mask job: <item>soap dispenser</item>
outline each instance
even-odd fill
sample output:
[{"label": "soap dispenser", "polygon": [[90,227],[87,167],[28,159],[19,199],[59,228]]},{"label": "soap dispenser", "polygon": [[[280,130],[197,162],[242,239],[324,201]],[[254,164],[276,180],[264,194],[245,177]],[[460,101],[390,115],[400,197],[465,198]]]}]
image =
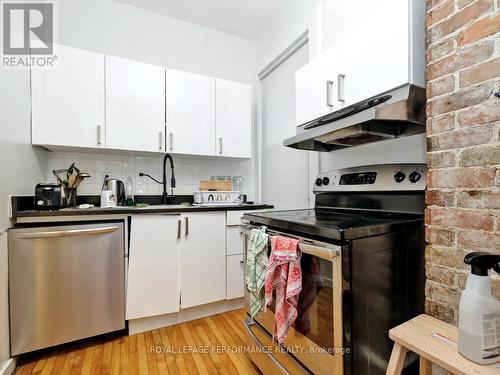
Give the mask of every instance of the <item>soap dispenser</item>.
[{"label": "soap dispenser", "polygon": [[132,179],[129,175],[128,177],[125,184],[125,201],[124,205],[127,206],[134,206],[134,184]]},{"label": "soap dispenser", "polygon": [[488,273],[490,268],[500,274],[500,256],[485,252],[475,252],[466,255],[464,262],[471,266],[471,273],[468,277],[465,289],[461,294],[459,309],[459,338],[458,347],[459,353],[470,360],[480,364],[491,364],[500,360],[500,302],[491,294],[491,281]]}]

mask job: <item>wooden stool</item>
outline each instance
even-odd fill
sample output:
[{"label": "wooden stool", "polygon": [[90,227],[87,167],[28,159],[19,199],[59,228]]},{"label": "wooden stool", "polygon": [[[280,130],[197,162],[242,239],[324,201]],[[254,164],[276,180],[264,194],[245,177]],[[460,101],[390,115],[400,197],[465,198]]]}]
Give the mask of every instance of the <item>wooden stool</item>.
[{"label": "wooden stool", "polygon": [[409,321],[394,328],[389,331],[390,338],[395,342],[387,370],[385,375],[397,375],[401,374],[407,352],[412,351],[420,356],[420,375],[430,375],[432,371],[430,366],[434,363],[454,374],[461,375],[467,375],[476,374],[487,375],[500,374],[500,365],[479,365],[467,359],[458,353],[457,347],[458,337],[458,329],[451,325],[426,315],[420,315]]}]

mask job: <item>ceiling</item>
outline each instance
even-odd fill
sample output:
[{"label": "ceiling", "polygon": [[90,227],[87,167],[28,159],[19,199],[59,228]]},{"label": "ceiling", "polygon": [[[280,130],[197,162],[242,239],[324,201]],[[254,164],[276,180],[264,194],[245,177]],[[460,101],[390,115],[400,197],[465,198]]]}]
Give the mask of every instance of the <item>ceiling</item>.
[{"label": "ceiling", "polygon": [[259,30],[267,23],[280,8],[286,4],[289,0],[176,0],[118,0],[124,3],[182,20],[242,37],[248,39],[254,39]]}]

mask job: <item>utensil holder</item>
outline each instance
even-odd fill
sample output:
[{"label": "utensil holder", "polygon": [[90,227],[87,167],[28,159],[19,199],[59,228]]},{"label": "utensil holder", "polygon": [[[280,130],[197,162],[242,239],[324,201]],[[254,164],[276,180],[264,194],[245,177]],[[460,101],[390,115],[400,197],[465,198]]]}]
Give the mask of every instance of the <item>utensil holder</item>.
[{"label": "utensil holder", "polygon": [[64,188],[64,192],[65,196],[66,204],[67,207],[76,207],[77,188]]}]

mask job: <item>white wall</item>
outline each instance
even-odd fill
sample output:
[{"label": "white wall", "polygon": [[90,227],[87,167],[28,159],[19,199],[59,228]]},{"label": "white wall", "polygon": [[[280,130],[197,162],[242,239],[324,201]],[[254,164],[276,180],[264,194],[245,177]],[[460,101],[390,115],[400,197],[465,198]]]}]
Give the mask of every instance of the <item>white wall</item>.
[{"label": "white wall", "polygon": [[10,226],[10,221],[8,217],[8,207],[9,195],[33,194],[35,183],[43,178],[46,168],[45,151],[31,147],[29,93],[29,71],[0,70],[0,175],[2,179],[0,185],[0,233]]},{"label": "white wall", "polygon": [[254,43],[251,41],[168,17],[113,0],[58,0],[59,42],[75,47],[137,60],[187,71],[245,83],[252,83],[254,74]]},{"label": "white wall", "polygon": [[267,22],[267,27],[261,30],[256,37],[256,59],[257,71],[260,71],[274,59],[298,37],[305,31],[309,29],[309,58],[311,59],[315,57],[317,53],[317,19],[316,14],[318,5],[326,0],[290,0],[284,9],[282,9],[273,17],[272,22]]}]

